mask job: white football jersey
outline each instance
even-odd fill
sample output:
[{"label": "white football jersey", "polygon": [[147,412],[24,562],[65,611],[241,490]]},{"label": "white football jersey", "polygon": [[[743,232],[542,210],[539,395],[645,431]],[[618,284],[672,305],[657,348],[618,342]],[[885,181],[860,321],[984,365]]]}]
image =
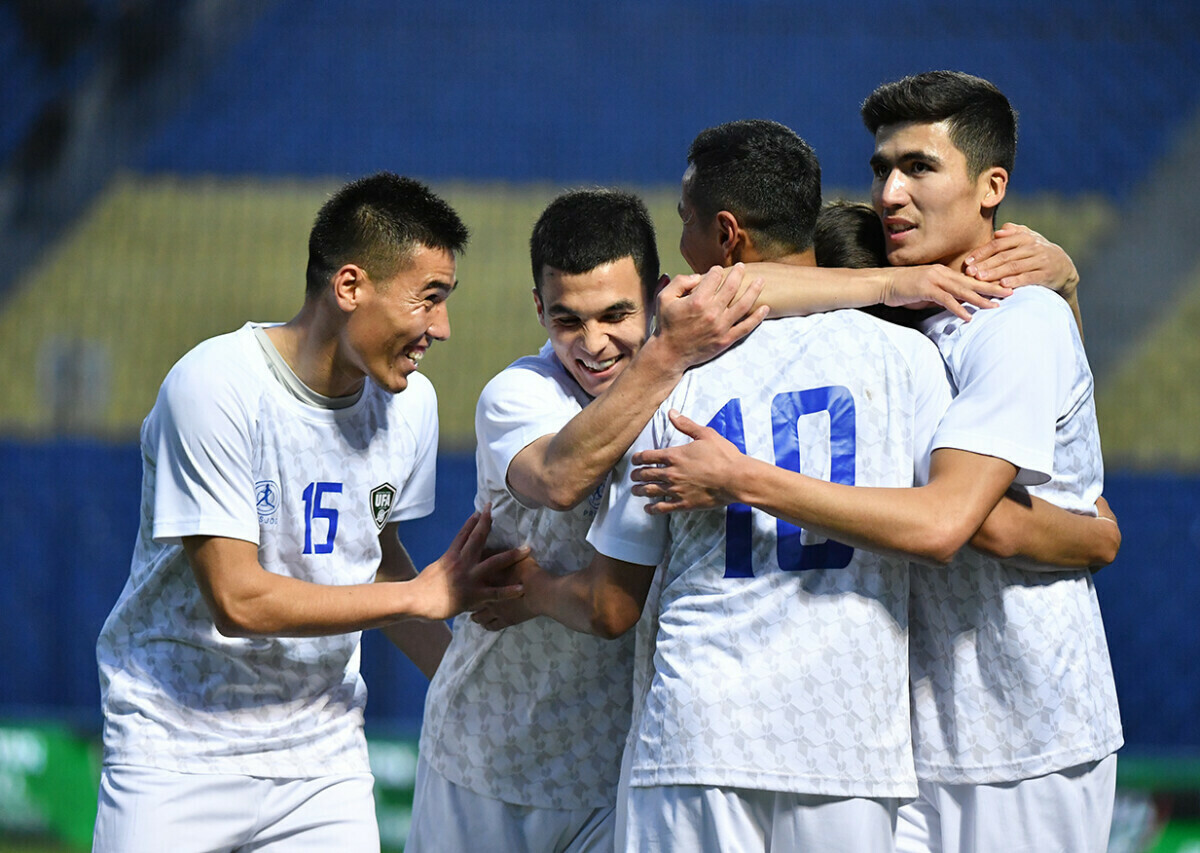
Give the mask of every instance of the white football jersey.
[{"label": "white football jersey", "polygon": [[[913,567],[910,630],[915,752],[918,774],[924,780],[961,784],[999,783],[1038,776],[1109,756],[1123,741],[1106,639],[1090,571],[1035,573],[964,548],[948,568]],[[1005,459],[1018,467],[1017,483],[1036,496],[1071,511],[1093,514],[1104,480],[1090,369],[1070,310],[1060,297],[1041,287],[1025,287],[987,311],[976,311],[968,324],[946,312],[925,322],[926,331],[942,352],[958,392],[935,436],[934,447],[951,447]]]},{"label": "white football jersey", "polygon": [[[638,647],[638,683],[646,688],[630,737],[632,786],[709,785],[835,796],[910,797],[916,794],[908,709],[907,644],[908,563],[821,539],[772,516],[737,504],[718,510],[650,516],[631,492],[626,457],[589,536],[601,553],[628,562],[659,566],[656,637]],[[936,349],[914,331],[891,326],[854,310],[808,317],[770,320],[722,357],[691,371],[655,416],[633,450],[687,443],[666,418],[670,407],[715,429],[750,455],[805,474],[847,485],[911,487],[951,393]]]},{"label": "white football jersey", "polygon": [[97,647],[104,716],[105,762],[196,772],[298,778],[369,771],[362,727],[366,690],[359,674],[359,632],[314,638],[230,638],[218,633],[180,544],[186,536],[220,536],[257,543],[259,562],[267,571],[319,584],[347,585],[371,582],[381,559],[380,533],[386,523],[427,515],[433,507],[437,428],[436,397],[427,379],[415,373],[403,393],[392,395],[369,381],[357,403],[334,411],[301,404],[270,372],[251,323],[240,330],[202,342],[171,369],[142,428],[143,479],[140,526],[128,582],[102,630]]},{"label": "white football jersey", "polygon": [[[539,618],[496,632],[485,631],[464,615],[455,620],[453,639],[427,694],[420,746],[423,757],[444,777],[472,791],[510,803],[553,809],[591,809],[613,804],[624,739],[629,724],[633,636],[610,641],[572,631],[549,618]],[[477,505],[492,501],[493,525],[489,547],[504,548],[528,544],[542,567],[557,573],[575,572],[589,564],[595,552],[585,539],[604,487],[567,513],[523,505],[507,486],[507,470],[513,458],[534,439],[558,432],[590,401],[546,345],[538,356],[519,359],[490,381],[481,394],[476,413],[478,487]]]}]

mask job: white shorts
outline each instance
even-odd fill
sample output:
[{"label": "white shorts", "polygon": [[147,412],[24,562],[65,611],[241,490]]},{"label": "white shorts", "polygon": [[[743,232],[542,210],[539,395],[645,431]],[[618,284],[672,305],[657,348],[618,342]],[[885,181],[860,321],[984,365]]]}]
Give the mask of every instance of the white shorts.
[{"label": "white shorts", "polygon": [[448,780],[428,765],[424,758],[418,759],[411,828],[405,846],[405,853],[510,853],[517,850],[562,853],[612,853],[614,807],[573,810],[551,809],[511,804],[473,792]]},{"label": "white shorts", "polygon": [[1103,759],[1043,776],[1009,783],[969,785],[920,782],[918,799],[901,807],[896,844],[898,853],[1106,853],[1115,796],[1116,754]]},{"label": "white shorts", "polygon": [[373,777],[369,773],[302,779],[274,779],[236,775],[190,774],[136,766],[105,766],[102,774],[92,853],[210,853],[214,851],[301,853],[326,853],[333,850],[360,853],[379,853],[380,844],[373,797]]},{"label": "white shorts", "polygon": [[659,787],[630,787],[627,802],[627,850],[642,853],[671,853],[675,851],[736,851],[748,853],[755,851],[812,851],[816,853],[888,853],[892,851],[899,799],[842,798],[745,789],[696,786],[663,786]]}]

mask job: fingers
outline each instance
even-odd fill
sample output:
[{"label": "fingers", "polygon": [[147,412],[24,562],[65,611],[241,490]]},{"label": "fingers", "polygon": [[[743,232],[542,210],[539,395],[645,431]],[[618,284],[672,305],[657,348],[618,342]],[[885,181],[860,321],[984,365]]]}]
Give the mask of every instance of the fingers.
[{"label": "fingers", "polygon": [[727,305],[732,304],[742,292],[745,274],[745,266],[740,262],[728,269],[721,269],[721,278],[716,283],[712,291],[714,295],[721,293],[723,289],[728,297]]},{"label": "fingers", "polygon": [[481,513],[477,511],[470,516],[464,523],[453,539],[447,551],[449,553],[460,553],[466,542],[480,520]]},{"label": "fingers", "polygon": [[501,630],[515,623],[504,618],[489,607],[485,607],[474,612],[471,616],[471,620],[482,627],[486,630],[493,632]]},{"label": "fingers", "polygon": [[940,306],[966,321],[970,320],[970,312],[963,307],[961,302],[965,300],[976,304],[972,295],[956,296],[943,291],[934,293],[931,297],[929,301]]},{"label": "fingers", "polygon": [[683,504],[664,501],[655,501],[645,505],[645,511],[651,515],[662,515],[687,509]]},{"label": "fingers", "polygon": [[671,409],[668,413],[671,423],[684,434],[693,439],[701,438],[709,428],[701,425],[692,420],[675,409]]},{"label": "fingers", "polygon": [[488,599],[491,601],[501,601],[510,600],[522,597],[524,594],[524,587],[520,584],[510,584],[508,585],[490,587],[488,590]]},{"label": "fingers", "polygon": [[506,569],[524,559],[530,555],[531,550],[527,545],[517,548],[509,549],[490,556],[476,563],[476,573],[488,574]]},{"label": "fingers", "polygon": [[764,279],[760,276],[748,280],[743,277],[739,288],[732,292],[733,296],[728,304],[728,310],[734,316],[740,318],[750,315],[754,310],[754,303],[758,300],[764,286]]},{"label": "fingers", "polygon": [[644,466],[647,468],[664,465],[668,463],[669,448],[661,449],[650,449],[638,452],[634,454],[632,461],[635,466]]},{"label": "fingers", "polygon": [[698,284],[701,277],[695,274],[679,275],[669,279],[665,275],[660,279],[658,297],[660,301],[667,301],[680,298],[690,293]]},{"label": "fingers", "polygon": [[474,526],[470,529],[461,545],[455,552],[469,565],[477,562],[482,553],[491,528],[491,506],[489,502],[480,512],[476,513]]}]

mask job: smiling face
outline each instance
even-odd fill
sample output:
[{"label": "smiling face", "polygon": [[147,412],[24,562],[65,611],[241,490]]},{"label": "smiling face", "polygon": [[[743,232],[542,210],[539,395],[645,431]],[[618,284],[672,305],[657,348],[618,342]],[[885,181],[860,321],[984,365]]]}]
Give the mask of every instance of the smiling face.
[{"label": "smiling face", "polygon": [[415,371],[433,341],[445,340],[451,335],[446,301],[456,284],[456,267],[454,255],[449,251],[419,246],[407,265],[390,278],[375,283],[366,274],[347,296],[354,305],[346,323],[342,351],[352,371],[369,377],[386,390],[396,394],[407,387],[409,375]]},{"label": "smiling face", "polygon": [[951,141],[947,121],[933,122],[906,122],[879,127],[875,139],[875,150],[870,162],[873,172],[872,203],[883,224],[888,261],[894,265],[942,263],[957,269],[968,254],[991,238],[994,209],[1004,197],[1008,172],[999,166],[985,169],[974,179],[968,173],[966,155]]},{"label": "smiling face", "polygon": [[546,329],[557,358],[589,396],[596,397],[609,387],[641,347],[648,333],[649,319],[642,282],[631,256],[598,266],[584,273],[570,274],[549,266],[543,267],[540,292],[533,291],[539,320]]}]

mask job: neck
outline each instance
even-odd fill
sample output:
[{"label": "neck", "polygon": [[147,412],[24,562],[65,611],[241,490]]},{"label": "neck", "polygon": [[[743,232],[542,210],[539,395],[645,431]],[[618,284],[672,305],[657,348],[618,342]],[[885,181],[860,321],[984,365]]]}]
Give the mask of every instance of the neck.
[{"label": "neck", "polygon": [[265,330],[280,355],[299,379],[311,390],[321,395],[334,398],[352,395],[360,390],[365,380],[361,372],[354,369],[340,357],[340,333],[345,324],[332,321],[316,300],[308,300],[294,318],[285,324]]},{"label": "neck", "polygon": [[981,226],[974,234],[969,245],[961,246],[959,250],[947,253],[943,258],[933,262],[939,263],[957,272],[964,272],[966,258],[972,255],[976,250],[992,240],[994,232],[994,219],[988,218],[982,222]]},{"label": "neck", "polygon": [[816,266],[815,249],[811,247],[804,251],[782,255],[768,256],[756,251],[743,252],[731,259],[731,263],[740,262],[744,263],[765,262],[799,266]]},{"label": "neck", "polygon": [[805,251],[769,257],[761,256],[754,259],[758,261],[798,266],[809,266],[813,267],[817,266],[815,255],[815,249],[811,248]]}]

